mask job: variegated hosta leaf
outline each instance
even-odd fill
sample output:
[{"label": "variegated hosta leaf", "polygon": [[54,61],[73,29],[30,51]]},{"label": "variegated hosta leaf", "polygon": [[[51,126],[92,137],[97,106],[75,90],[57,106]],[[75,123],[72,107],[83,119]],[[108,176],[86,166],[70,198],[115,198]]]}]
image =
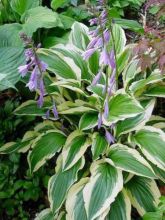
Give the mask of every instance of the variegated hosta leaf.
[{"label": "variegated hosta leaf", "polygon": [[32,139],[21,142],[15,143],[17,142],[9,142],[4,145],[1,147],[0,148],[0,154],[7,154],[12,153],[18,151],[19,151],[23,148],[24,148],[28,145],[29,145],[30,142],[33,138]]},{"label": "variegated hosta leaf", "polygon": [[131,220],[131,203],[129,198],[125,190],[123,190],[123,191],[119,193],[115,199],[115,200],[111,205],[111,206],[108,216],[107,215],[106,220]]},{"label": "variegated hosta leaf", "polygon": [[64,144],[66,139],[66,138],[62,132],[54,130],[50,130],[52,131],[48,131],[45,133],[40,135],[35,141],[32,146],[32,151],[29,152],[28,159],[29,164],[31,172],[33,172],[39,169],[46,161],[48,159],[52,158],[55,154],[55,153],[59,151]]},{"label": "variegated hosta leaf", "polygon": [[144,94],[144,95],[154,97],[160,97],[165,98],[165,84],[160,84],[162,85],[156,85],[152,86],[149,88],[147,90]]},{"label": "variegated hosta leaf", "polygon": [[62,111],[59,112],[59,114],[81,114],[87,112],[96,112],[96,109],[94,109],[90,107],[83,106],[79,106],[77,107],[73,107],[69,109]]},{"label": "variegated hosta leaf", "polygon": [[79,125],[80,130],[87,130],[95,127],[98,123],[98,113],[87,113],[83,114],[83,115],[80,120]]},{"label": "variegated hosta leaf", "polygon": [[93,163],[91,167],[91,176],[89,181],[86,185],[83,191],[83,194],[87,216],[88,219],[93,220],[103,214],[114,200],[117,195],[122,189],[123,185],[123,181],[122,172],[111,165],[112,161],[108,159],[104,159]]},{"label": "variegated hosta leaf", "polygon": [[149,164],[140,154],[137,150],[130,148],[125,145],[119,144],[114,144],[116,145],[112,145],[109,152],[109,158],[112,160],[116,167],[128,172],[130,172],[134,174],[151,178],[155,178],[156,177],[152,168]]},{"label": "variegated hosta leaf", "polygon": [[79,170],[83,168],[84,164],[84,158],[80,159],[73,167],[66,171],[62,171],[62,162],[61,157],[57,162],[56,173],[54,176],[53,175],[49,181],[48,188],[48,196],[50,203],[51,209],[53,212],[54,213],[58,211],[62,205],[66,197],[66,195],[68,191],[71,186],[77,179],[77,174]]},{"label": "variegated hosta leaf", "polygon": [[54,48],[51,48],[54,50],[59,52],[63,54],[64,56],[69,57],[74,60],[75,64],[81,69],[81,78],[86,80],[90,80],[93,78],[91,78],[92,76],[88,69],[86,62],[87,61],[84,61],[80,53],[77,48],[76,48],[71,44],[67,45],[58,45]]},{"label": "variegated hosta leaf", "polygon": [[161,130],[153,127],[147,126],[137,132],[132,138],[133,142],[135,142],[140,148],[143,153],[149,161],[150,161],[161,169],[165,170],[165,133]]},{"label": "variegated hosta leaf", "polygon": [[160,168],[153,164],[151,164],[152,167],[156,175],[159,179],[165,183],[165,170],[160,169]]},{"label": "variegated hosta leaf", "polygon": [[73,59],[66,57],[59,53],[55,53],[55,51],[51,49],[40,49],[38,52],[39,57],[48,64],[48,70],[52,71],[54,73],[60,78],[65,79],[69,79],[80,80],[81,78],[81,71],[79,67],[74,63]]},{"label": "variegated hosta leaf", "polygon": [[85,186],[89,179],[90,178],[83,178],[77,183],[71,187],[68,193],[66,203],[66,209],[67,213],[66,220],[87,220],[86,210],[85,209],[85,205],[83,197],[83,190]]},{"label": "variegated hosta leaf", "polygon": [[14,112],[14,114],[19,115],[25,115],[40,116],[45,116],[46,109],[49,107],[51,107],[52,103],[45,102],[42,108],[38,108],[37,103],[37,102],[33,100],[29,100],[23,103],[17,108],[16,109]]},{"label": "variegated hosta leaf", "polygon": [[147,212],[151,212],[156,210],[156,208],[159,202],[160,193],[155,181],[147,178],[142,177],[134,176],[125,186],[129,196],[131,200],[132,205],[137,209],[138,213],[142,216]]},{"label": "variegated hosta leaf", "polygon": [[159,211],[155,211],[157,212],[150,212],[146,213],[143,217],[143,220],[164,220],[163,217],[164,219],[163,214],[163,213]]},{"label": "variegated hosta leaf", "polygon": [[134,78],[136,75],[137,74],[140,72],[140,68],[138,66],[139,60],[135,60],[137,59],[133,60],[129,63],[125,69],[122,74],[123,76],[124,87],[126,88],[132,79],[134,79]]},{"label": "variegated hosta leaf", "polygon": [[122,29],[120,25],[115,24],[114,26],[113,24],[113,33],[115,40],[115,45],[117,54],[121,53],[124,49],[126,42],[126,38],[124,30]]},{"label": "variegated hosta leaf", "polygon": [[116,131],[116,136],[120,136],[121,134],[125,134],[135,130],[138,130],[144,126],[145,124],[150,118],[152,114],[155,104],[155,99],[151,99],[153,100],[149,100],[149,101],[145,107],[145,109],[143,113],[137,115],[137,116],[120,121],[116,124],[116,128],[115,133]]},{"label": "variegated hosta leaf", "polygon": [[65,145],[62,152],[63,164],[63,169],[66,170],[70,169],[84,154],[89,145],[91,144],[89,139],[85,134],[78,130],[72,132],[68,137],[66,141]]},{"label": "variegated hosta leaf", "polygon": [[103,123],[108,126],[112,124],[118,122],[116,121],[124,120],[124,119],[133,117],[144,111],[143,107],[141,106],[139,102],[132,97],[127,94],[125,94],[121,92],[110,99],[109,104],[109,113],[108,117],[103,119]]},{"label": "variegated hosta leaf", "polygon": [[73,44],[74,45],[78,48],[82,50],[86,50],[86,48],[89,42],[88,33],[88,27],[81,23],[77,22],[76,22],[72,25],[72,29],[69,37],[69,43]]},{"label": "variegated hosta leaf", "polygon": [[92,141],[92,147],[91,147],[93,158],[94,160],[98,159],[99,156],[104,153],[107,147],[108,147],[108,143],[105,138],[105,137],[96,132],[96,133],[93,134]]},{"label": "variegated hosta leaf", "polygon": [[123,68],[124,70],[130,58],[132,51],[132,49],[130,45],[126,46],[128,47],[125,47],[124,51],[117,57],[118,74],[120,74],[123,70]]},{"label": "variegated hosta leaf", "polygon": [[164,80],[165,76],[161,74],[161,73],[157,71],[156,73],[156,71],[150,75],[147,79],[142,79],[136,82],[132,83],[130,87],[128,88],[134,93],[136,93],[140,91],[144,92],[141,90],[145,89],[145,87],[150,85],[151,84],[156,83],[162,81],[163,78]]},{"label": "variegated hosta leaf", "polygon": [[53,214],[49,208],[43,210],[38,214],[37,214],[35,219],[33,220],[54,220],[55,218]]}]

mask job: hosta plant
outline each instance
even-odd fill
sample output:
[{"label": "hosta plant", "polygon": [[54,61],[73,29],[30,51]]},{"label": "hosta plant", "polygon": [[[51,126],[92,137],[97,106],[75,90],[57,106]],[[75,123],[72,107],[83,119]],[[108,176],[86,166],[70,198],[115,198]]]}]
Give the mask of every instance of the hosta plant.
[{"label": "hosta plant", "polygon": [[17,151],[21,153],[28,152],[28,161],[31,172],[35,172],[46,163],[49,159],[54,158],[55,172],[48,182],[48,199],[51,206],[35,216],[37,220],[52,220],[56,219],[79,220],[131,220],[131,211],[134,207],[141,217],[148,212],[155,212],[159,203],[160,193],[156,180],[165,181],[165,118],[152,114],[157,105],[157,97],[165,97],[164,76],[155,63],[153,69],[143,71],[139,65],[138,57],[134,56],[134,45],[126,45],[125,31],[120,26],[114,22],[104,1],[100,1],[100,5],[95,10],[95,18],[89,21],[96,26],[90,30],[84,25],[77,22],[73,24],[68,43],[64,45],[60,44],[48,49],[35,47],[33,41],[25,35],[20,34],[28,48],[26,52],[27,64],[19,68],[20,73],[28,78],[27,85],[32,91],[36,91],[36,97],[38,101],[30,100],[24,103],[16,109],[15,114],[39,116],[43,118],[43,122],[38,124],[33,130],[26,132],[21,142],[8,143],[0,148],[2,154],[9,153]]}]

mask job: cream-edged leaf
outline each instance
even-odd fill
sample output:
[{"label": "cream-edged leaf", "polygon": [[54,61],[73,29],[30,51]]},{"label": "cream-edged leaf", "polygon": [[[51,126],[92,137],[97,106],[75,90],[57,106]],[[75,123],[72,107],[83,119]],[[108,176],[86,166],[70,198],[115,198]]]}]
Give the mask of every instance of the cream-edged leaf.
[{"label": "cream-edged leaf", "polygon": [[128,118],[122,121],[117,122],[115,129],[115,132],[116,136],[120,136],[120,135],[128,133],[132,131],[141,129],[146,123],[150,118],[152,114],[155,104],[155,99],[151,99],[153,100],[150,100],[144,108],[145,108],[143,113],[141,113],[134,117]]},{"label": "cream-edged leaf", "polygon": [[160,193],[155,181],[147,178],[136,176],[134,176],[125,186],[129,197],[133,206],[137,209],[138,213],[142,216],[147,212],[151,212],[156,211],[156,208],[159,202]]},{"label": "cream-edged leaf", "polygon": [[32,146],[32,151],[29,152],[28,156],[28,160],[31,172],[33,172],[39,169],[46,161],[46,160],[51,158],[56,154],[54,153],[58,152],[65,143],[66,139],[65,135],[61,132],[60,131],[50,130],[52,131],[47,131],[47,132],[40,135],[35,141]]},{"label": "cream-edged leaf", "polygon": [[70,189],[68,193],[66,203],[66,207],[67,213],[66,220],[78,220],[82,219],[83,220],[87,220],[86,210],[85,209],[85,205],[83,197],[83,190],[85,186],[89,179],[90,178],[82,178],[79,182],[73,185]]},{"label": "cream-edged leaf", "polygon": [[82,158],[70,169],[66,171],[62,171],[62,161],[60,160],[58,160],[56,170],[57,173],[53,176],[50,179],[48,185],[48,197],[50,204],[51,209],[53,212],[54,213],[58,211],[62,205],[66,197],[67,193],[69,189],[72,185],[77,179],[77,174],[79,170],[83,168],[84,164],[84,158]]},{"label": "cream-edged leaf", "polygon": [[112,161],[108,159],[102,159],[104,160],[97,161],[92,164],[91,169],[91,176],[89,181],[86,185],[83,191],[83,195],[85,203],[85,207],[88,219],[92,220],[98,217],[105,212],[110,205],[115,199],[117,195],[122,189],[123,185],[123,181],[122,172],[111,165]]},{"label": "cream-edged leaf", "polygon": [[118,121],[133,117],[145,111],[138,101],[131,96],[122,92],[117,94],[109,100],[109,113],[107,118],[103,118],[103,123],[108,126]]},{"label": "cream-edged leaf", "polygon": [[130,148],[125,145],[119,144],[115,144],[111,146],[109,153],[109,158],[112,160],[116,167],[128,172],[138,175],[151,178],[156,178],[156,176],[152,168],[146,160],[141,156],[139,152],[135,149]]},{"label": "cream-edged leaf", "polygon": [[132,141],[136,143],[140,148],[142,152],[146,157],[146,158],[161,169],[165,170],[165,133],[161,130],[160,129],[149,126],[147,126],[137,132],[133,137],[132,135]]},{"label": "cream-edged leaf", "polygon": [[51,209],[48,208],[43,210],[38,214],[37,214],[35,219],[33,220],[54,220],[54,216],[52,212],[51,213]]},{"label": "cream-edged leaf", "polygon": [[95,132],[92,137],[92,147],[91,147],[93,158],[94,160],[99,158],[99,156],[105,152],[107,147],[108,147],[108,143],[105,137],[105,136],[100,135],[100,133]]},{"label": "cream-edged leaf", "polygon": [[131,220],[131,203],[129,198],[125,190],[123,188],[123,191],[119,193],[115,199],[115,200],[111,205],[111,207],[109,213],[106,218],[106,220]]},{"label": "cream-edged leaf", "polygon": [[89,138],[84,134],[80,131],[73,131],[68,137],[65,145],[62,152],[63,164],[63,169],[66,170],[70,169],[84,154],[88,147],[91,143]]},{"label": "cream-edged leaf", "polygon": [[87,130],[95,127],[98,123],[98,113],[85,113],[80,119],[79,126],[80,130]]}]

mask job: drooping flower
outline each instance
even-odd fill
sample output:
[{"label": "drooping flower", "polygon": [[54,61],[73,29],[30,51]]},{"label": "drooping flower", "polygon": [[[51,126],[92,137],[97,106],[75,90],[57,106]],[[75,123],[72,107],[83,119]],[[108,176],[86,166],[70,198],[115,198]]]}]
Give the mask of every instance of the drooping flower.
[{"label": "drooping flower", "polygon": [[103,33],[105,43],[108,43],[110,39],[110,33],[108,29],[106,29]]},{"label": "drooping flower", "polygon": [[102,124],[102,113],[99,113],[98,120],[98,129],[100,129]]},{"label": "drooping flower", "polygon": [[48,64],[42,61],[40,61],[40,65],[42,73],[43,72],[45,72],[48,67]]},{"label": "drooping flower", "polygon": [[32,72],[30,78],[29,82],[26,84],[26,86],[27,88],[28,86],[30,91],[34,91],[37,90],[38,86],[38,79],[39,71],[37,67],[36,65]]},{"label": "drooping flower", "polygon": [[104,117],[107,118],[109,114],[109,109],[108,96],[105,101],[104,110]]},{"label": "drooping flower", "polygon": [[115,57],[114,50],[111,50],[109,54],[109,64],[113,70],[114,69],[116,68]]},{"label": "drooping flower", "polygon": [[106,130],[105,136],[107,141],[109,144],[114,143],[115,143],[115,139],[110,132]]},{"label": "drooping flower", "polygon": [[55,118],[58,118],[58,113],[55,103],[53,103],[53,110],[52,110]]},{"label": "drooping flower", "polygon": [[91,26],[96,25],[98,23],[98,19],[97,18],[93,18],[89,20]]},{"label": "drooping flower", "polygon": [[83,55],[83,59],[85,60],[89,59],[96,50],[97,49],[93,48],[91,49],[90,49],[84,52]]},{"label": "drooping flower", "polygon": [[99,64],[102,65],[102,64],[107,65],[109,64],[109,58],[108,53],[106,49],[107,48],[104,48],[101,53],[99,61]]},{"label": "drooping flower", "polygon": [[39,84],[39,91],[40,93],[39,98],[37,102],[39,107],[41,108],[43,106],[44,98],[44,94],[45,92],[43,79],[40,79]]},{"label": "drooping flower", "polygon": [[99,71],[99,73],[97,73],[92,82],[93,87],[95,85],[99,82],[102,75],[102,71]]},{"label": "drooping flower", "polygon": [[50,109],[48,109],[45,115],[46,119],[49,119],[50,115]]},{"label": "drooping flower", "polygon": [[28,70],[28,65],[25,65],[18,67],[18,70],[22,77],[23,77],[27,74]]}]

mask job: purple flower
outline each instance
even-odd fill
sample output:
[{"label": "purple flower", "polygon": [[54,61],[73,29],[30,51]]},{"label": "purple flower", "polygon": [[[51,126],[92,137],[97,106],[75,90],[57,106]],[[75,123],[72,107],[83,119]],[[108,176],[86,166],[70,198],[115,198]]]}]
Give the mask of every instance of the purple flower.
[{"label": "purple flower", "polygon": [[97,72],[97,74],[94,78],[92,82],[92,84],[93,86],[97,84],[99,81],[102,75],[102,72],[100,70],[98,74]]},{"label": "purple flower", "polygon": [[90,24],[90,26],[95,25],[98,23],[98,19],[97,18],[93,18],[89,20]]},{"label": "purple flower", "polygon": [[25,65],[18,67],[18,70],[22,77],[23,77],[27,74],[28,70],[28,65]]},{"label": "purple flower", "polygon": [[115,143],[115,139],[112,135],[111,133],[106,130],[106,134],[105,135],[106,139],[109,144],[114,143]]},{"label": "purple flower", "polygon": [[96,38],[93,38],[90,42],[87,47],[87,50],[92,49],[94,47],[95,47],[96,44],[99,38],[98,37],[94,37]]},{"label": "purple flower", "polygon": [[109,52],[109,63],[112,69],[115,69],[116,68],[115,59],[114,50],[111,50],[110,54]]},{"label": "purple flower", "polygon": [[37,101],[38,106],[41,108],[43,106],[44,98],[42,93],[40,93],[39,99]]},{"label": "purple flower", "polygon": [[99,62],[100,64],[101,66],[101,64],[108,65],[113,69],[115,69],[116,66],[114,56],[114,51],[112,50],[109,52],[108,53],[105,47],[101,53]]},{"label": "purple flower", "polygon": [[[102,19],[106,19],[107,18],[107,14],[106,10],[103,10],[100,16]],[[101,0],[103,1],[105,0]]]},{"label": "purple flower", "polygon": [[108,30],[106,29],[103,33],[105,43],[108,43],[110,39],[110,34]]},{"label": "purple flower", "polygon": [[49,119],[50,115],[50,109],[48,109],[45,115],[46,119]]},{"label": "purple flower", "polygon": [[42,61],[40,61],[40,65],[42,73],[43,72],[45,72],[48,67],[47,63],[46,63]]},{"label": "purple flower", "polygon": [[40,79],[39,84],[39,88],[40,94],[39,98],[37,102],[39,107],[41,108],[43,106],[44,98],[44,92],[45,88],[44,90],[44,84],[43,79]]},{"label": "purple flower", "polygon": [[109,107],[108,98],[106,98],[104,108],[104,117],[107,118],[109,114]]},{"label": "purple flower", "polygon": [[35,91],[36,90],[38,86],[37,87],[38,83],[38,79],[39,71],[36,65],[32,72],[30,78],[29,82],[27,83],[26,87],[29,87],[30,91]]},{"label": "purple flower", "polygon": [[100,129],[102,124],[102,113],[99,113],[99,114],[98,118],[99,116],[98,121],[98,129]]},{"label": "purple flower", "polygon": [[107,52],[106,49],[105,47],[101,53],[99,62],[101,66],[103,64],[108,65],[109,61],[109,57]]},{"label": "purple flower", "polygon": [[93,48],[91,49],[90,49],[84,52],[83,55],[83,59],[85,60],[89,59],[96,50],[97,49]]},{"label": "purple flower", "polygon": [[53,103],[53,110],[52,110],[55,118],[58,118],[58,113],[55,103]]},{"label": "purple flower", "polygon": [[33,58],[34,54],[31,48],[27,49],[25,51],[25,56],[27,61],[29,61],[31,58],[32,56]]},{"label": "purple flower", "polygon": [[95,42],[95,47],[99,48],[103,46],[103,41],[102,37],[99,37],[96,43]]}]

